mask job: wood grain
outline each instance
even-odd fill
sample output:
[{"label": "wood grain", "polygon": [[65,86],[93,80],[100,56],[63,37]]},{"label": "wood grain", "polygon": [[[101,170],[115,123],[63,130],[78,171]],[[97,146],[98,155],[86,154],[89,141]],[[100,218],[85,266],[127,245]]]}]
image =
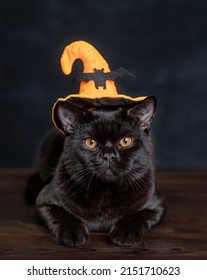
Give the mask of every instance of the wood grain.
[{"label": "wood grain", "polygon": [[207,170],[161,170],[157,171],[157,181],[160,189],[165,196],[168,209],[165,219],[160,225],[153,229],[147,234],[142,242],[135,247],[131,248],[121,248],[113,246],[109,244],[106,233],[94,233],[90,234],[89,241],[85,247],[77,248],[66,248],[58,245],[48,231],[37,223],[34,207],[27,204],[24,200],[23,192],[28,176],[34,171],[31,169],[0,169],[0,259],[107,259],[207,259]]}]

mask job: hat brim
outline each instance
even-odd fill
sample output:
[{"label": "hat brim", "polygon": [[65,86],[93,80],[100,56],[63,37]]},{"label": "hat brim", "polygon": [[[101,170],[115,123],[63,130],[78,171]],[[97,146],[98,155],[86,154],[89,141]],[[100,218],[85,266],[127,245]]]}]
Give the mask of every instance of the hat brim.
[{"label": "hat brim", "polygon": [[77,108],[81,110],[88,111],[102,109],[106,108],[115,109],[118,107],[126,107],[135,105],[140,102],[147,98],[147,96],[139,97],[135,97],[135,98],[125,95],[119,94],[118,97],[111,97],[91,98],[87,98],[82,96],[78,94],[74,94],[70,95],[65,98],[59,98],[54,105],[52,111],[52,119],[56,128],[60,129],[59,121],[56,117],[56,112],[57,104],[61,102],[66,102]]}]

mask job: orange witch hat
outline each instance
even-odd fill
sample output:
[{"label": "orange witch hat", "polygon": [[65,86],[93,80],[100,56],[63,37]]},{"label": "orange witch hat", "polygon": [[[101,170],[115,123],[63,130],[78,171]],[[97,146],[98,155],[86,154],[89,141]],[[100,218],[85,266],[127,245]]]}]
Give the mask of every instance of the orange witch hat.
[{"label": "orange witch hat", "polygon": [[67,46],[64,50],[61,59],[61,66],[64,74],[67,75],[71,74],[73,64],[77,58],[78,59],[82,60],[84,68],[83,73],[78,73],[77,78],[80,82],[80,89],[78,94],[71,94],[64,98],[59,98],[55,103],[53,107],[52,114],[52,118],[54,123],[57,128],[55,117],[55,110],[58,102],[72,102],[77,104],[83,103],[90,105],[91,107],[106,106],[110,107],[111,104],[116,105],[120,105],[128,103],[136,103],[142,101],[147,97],[138,97],[134,98],[127,95],[119,94],[117,91],[114,80],[116,77],[120,77],[127,74],[130,75],[128,71],[122,68],[115,71],[111,71],[106,61],[94,47],[88,43],[84,41],[76,41]]}]

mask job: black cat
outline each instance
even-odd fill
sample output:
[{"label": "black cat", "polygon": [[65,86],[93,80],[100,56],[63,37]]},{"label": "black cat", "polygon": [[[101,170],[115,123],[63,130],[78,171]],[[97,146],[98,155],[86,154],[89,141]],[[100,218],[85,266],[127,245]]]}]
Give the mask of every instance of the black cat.
[{"label": "black cat", "polygon": [[104,231],[109,233],[109,239],[114,245],[123,246],[131,246],[139,242],[146,231],[160,222],[164,214],[165,210],[163,201],[157,190],[155,183],[153,161],[153,149],[150,134],[150,126],[156,107],[156,97],[149,97],[139,103],[122,106],[101,107],[94,109],[79,108],[64,102],[59,102],[55,114],[56,120],[61,126],[64,133],[54,130],[47,136],[40,151],[39,170],[30,180],[26,190],[27,198],[31,201],[36,201],[36,207],[39,218],[52,232],[60,243],[66,246],[81,246],[87,243],[89,231]]}]

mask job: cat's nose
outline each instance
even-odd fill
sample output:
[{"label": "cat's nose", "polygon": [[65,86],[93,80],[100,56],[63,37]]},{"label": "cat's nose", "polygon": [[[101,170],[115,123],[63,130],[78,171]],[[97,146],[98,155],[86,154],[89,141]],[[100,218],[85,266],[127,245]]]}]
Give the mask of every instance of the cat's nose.
[{"label": "cat's nose", "polygon": [[103,160],[107,161],[111,161],[116,157],[114,153],[109,153],[111,154],[104,154],[102,157]]}]

